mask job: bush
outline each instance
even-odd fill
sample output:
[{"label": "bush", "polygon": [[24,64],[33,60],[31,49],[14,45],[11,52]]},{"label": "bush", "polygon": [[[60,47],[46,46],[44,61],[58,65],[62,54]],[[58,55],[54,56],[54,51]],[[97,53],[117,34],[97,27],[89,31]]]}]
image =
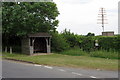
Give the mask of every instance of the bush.
[{"label": "bush", "polygon": [[115,45],[115,49],[120,52],[120,35],[118,35],[114,43]]},{"label": "bush", "polygon": [[57,52],[65,50],[69,48],[69,45],[66,41],[66,40],[62,35],[55,32],[56,33],[52,33],[52,42],[51,47],[52,45],[52,51],[57,51]]},{"label": "bush", "polygon": [[91,51],[95,50],[95,40],[98,40],[99,48],[102,50],[111,51],[109,50],[115,51],[119,51],[120,53],[120,35],[116,36],[98,36],[90,37],[84,36],[80,37],[79,41],[80,47],[81,48],[85,51]]},{"label": "bush", "polygon": [[65,29],[61,34],[62,36],[63,34],[63,36],[67,41],[67,42],[70,46],[70,47],[74,48],[72,47],[78,46],[78,40],[77,42],[78,35],[74,35],[76,34],[70,32],[70,29],[68,32],[67,29]]},{"label": "bush", "polygon": [[119,45],[120,41],[120,37],[116,36],[112,37],[108,37],[102,36],[98,38],[100,47],[101,47],[101,49],[109,51],[112,50],[119,51],[119,47],[120,47]]},{"label": "bush", "polygon": [[93,41],[92,37],[83,37],[81,42],[80,45],[83,50],[84,51],[85,51],[89,52],[94,50],[94,39]]}]

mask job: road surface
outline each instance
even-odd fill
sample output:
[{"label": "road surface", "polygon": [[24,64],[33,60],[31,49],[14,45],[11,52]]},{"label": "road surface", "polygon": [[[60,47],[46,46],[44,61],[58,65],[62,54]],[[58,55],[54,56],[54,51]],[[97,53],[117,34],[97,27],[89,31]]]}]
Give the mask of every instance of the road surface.
[{"label": "road surface", "polygon": [[116,71],[107,71],[95,70],[83,69],[69,68],[63,67],[47,66],[43,65],[31,64],[19,62],[13,61],[3,60],[2,63],[2,77],[5,78],[118,78],[118,72]]}]

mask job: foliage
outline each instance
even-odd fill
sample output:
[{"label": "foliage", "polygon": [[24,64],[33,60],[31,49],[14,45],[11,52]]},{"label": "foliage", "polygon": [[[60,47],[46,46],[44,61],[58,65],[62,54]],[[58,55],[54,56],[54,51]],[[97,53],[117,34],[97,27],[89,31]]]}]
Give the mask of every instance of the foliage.
[{"label": "foliage", "polygon": [[115,48],[114,49],[120,52],[120,35],[117,35],[115,40],[114,43],[115,47],[114,45]]},{"label": "foliage", "polygon": [[[14,51],[15,49],[15,51],[16,53],[16,48],[17,46],[21,46],[16,44],[20,43],[22,42],[18,40],[16,40],[14,38],[19,37],[19,39],[24,36],[30,33],[44,32],[48,32],[49,34],[50,30],[51,30],[55,31],[59,21],[55,18],[59,15],[59,13],[57,9],[56,4],[53,2],[20,2],[20,4],[19,4],[16,2],[4,2],[6,3],[2,3],[2,30],[3,36],[2,34],[3,38],[2,36],[3,41],[3,45],[8,47],[11,46],[14,48],[13,50]],[[17,43],[16,43],[16,41],[18,42]],[[14,45],[15,47],[15,45],[16,45],[16,46],[15,48]]]},{"label": "foliage", "polygon": [[71,30],[67,31],[67,29],[66,29],[61,33],[67,41],[67,43],[69,43],[71,48],[75,48],[73,47],[78,46],[85,51],[89,52],[93,50],[94,48],[94,40],[92,36],[94,36],[94,33],[88,33],[88,35],[86,36],[78,35],[71,32],[69,31]]},{"label": "foliage", "polygon": [[119,35],[117,36],[96,36],[90,37],[92,36],[86,36],[80,37],[79,41],[80,40],[79,44],[80,42],[80,48],[81,48],[85,51],[91,51],[95,50],[95,40],[98,40],[99,48],[103,50],[112,51],[110,50],[115,51],[120,51],[120,36]]},{"label": "foliage", "polygon": [[82,51],[86,51],[89,52],[94,50],[94,41],[92,37],[83,37],[82,40],[81,44],[80,44],[82,49],[84,50]]},{"label": "foliage", "polygon": [[90,32],[85,36],[95,36],[95,34],[94,33],[90,33]]},{"label": "foliage", "polygon": [[78,45],[78,36],[73,33],[70,32],[70,29],[68,32],[67,29],[66,29],[61,33],[63,36],[67,41],[67,43],[71,46],[69,47],[74,47]]},{"label": "foliage", "polygon": [[109,50],[113,50],[120,51],[120,47],[119,49],[120,45],[119,42],[120,44],[120,36],[106,37],[108,36],[101,36],[99,37],[98,38],[99,44],[101,48],[101,49],[109,51]]},{"label": "foliage", "polygon": [[[87,36],[77,35],[78,34],[74,35],[76,34],[70,32],[70,29],[68,32],[67,29],[66,29],[61,33],[67,41],[67,43],[69,43],[71,48],[76,47],[74,46],[78,46],[84,51],[89,52],[93,51],[97,49],[107,50],[107,51],[111,50],[116,51],[120,51],[120,47],[119,49],[120,45],[120,35],[114,36],[109,36],[111,37],[107,36],[94,36],[94,33],[88,33]],[[94,41],[97,41],[99,46],[98,47],[98,48],[95,47],[95,43],[97,43]]]},{"label": "foliage", "polygon": [[30,33],[43,32],[49,32],[51,30],[55,30],[58,25],[58,20],[55,18],[57,17],[59,13],[57,9],[56,4],[52,2],[22,2],[19,4],[15,2],[4,2],[6,3],[2,3],[2,14],[3,32],[5,34],[12,35],[23,36]]},{"label": "foliage", "polygon": [[53,33],[52,34],[52,45],[51,43],[52,49],[53,51],[57,51],[57,52],[65,50],[69,48],[69,45],[66,41],[66,40],[62,35],[57,33],[57,32]]}]

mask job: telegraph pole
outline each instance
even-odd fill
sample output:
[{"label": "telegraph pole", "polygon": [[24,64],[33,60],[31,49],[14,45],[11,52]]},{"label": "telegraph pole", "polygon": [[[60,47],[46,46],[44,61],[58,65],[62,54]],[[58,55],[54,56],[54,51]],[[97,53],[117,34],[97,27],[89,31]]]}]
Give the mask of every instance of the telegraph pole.
[{"label": "telegraph pole", "polygon": [[108,24],[106,22],[107,18],[106,20],[106,13],[104,8],[100,8],[100,10],[98,11],[100,11],[98,15],[98,19],[99,17],[98,22],[99,20],[98,24],[102,24],[103,31],[104,33],[104,24]]}]

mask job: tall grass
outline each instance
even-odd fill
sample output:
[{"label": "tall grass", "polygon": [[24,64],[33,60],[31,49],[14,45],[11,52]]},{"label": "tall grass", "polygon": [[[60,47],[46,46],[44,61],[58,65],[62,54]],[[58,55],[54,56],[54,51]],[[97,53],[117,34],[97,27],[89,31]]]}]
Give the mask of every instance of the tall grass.
[{"label": "tall grass", "polygon": [[118,52],[110,51],[109,52],[104,50],[98,50],[100,51],[95,51],[90,53],[89,56],[93,57],[97,57],[110,59],[120,59],[120,57],[118,57]]},{"label": "tall grass", "polygon": [[120,57],[118,55],[119,53],[115,51],[109,50],[111,51],[99,50],[98,50],[90,52],[86,52],[82,50],[79,48],[71,48],[71,49],[63,51],[64,52],[59,52],[59,54],[67,55],[76,56],[87,56],[96,57],[110,59],[120,59]]},{"label": "tall grass", "polygon": [[71,49],[60,52],[58,53],[61,54],[66,55],[77,56],[86,55],[87,53],[83,51],[79,48],[75,47],[77,48],[71,48]]}]

